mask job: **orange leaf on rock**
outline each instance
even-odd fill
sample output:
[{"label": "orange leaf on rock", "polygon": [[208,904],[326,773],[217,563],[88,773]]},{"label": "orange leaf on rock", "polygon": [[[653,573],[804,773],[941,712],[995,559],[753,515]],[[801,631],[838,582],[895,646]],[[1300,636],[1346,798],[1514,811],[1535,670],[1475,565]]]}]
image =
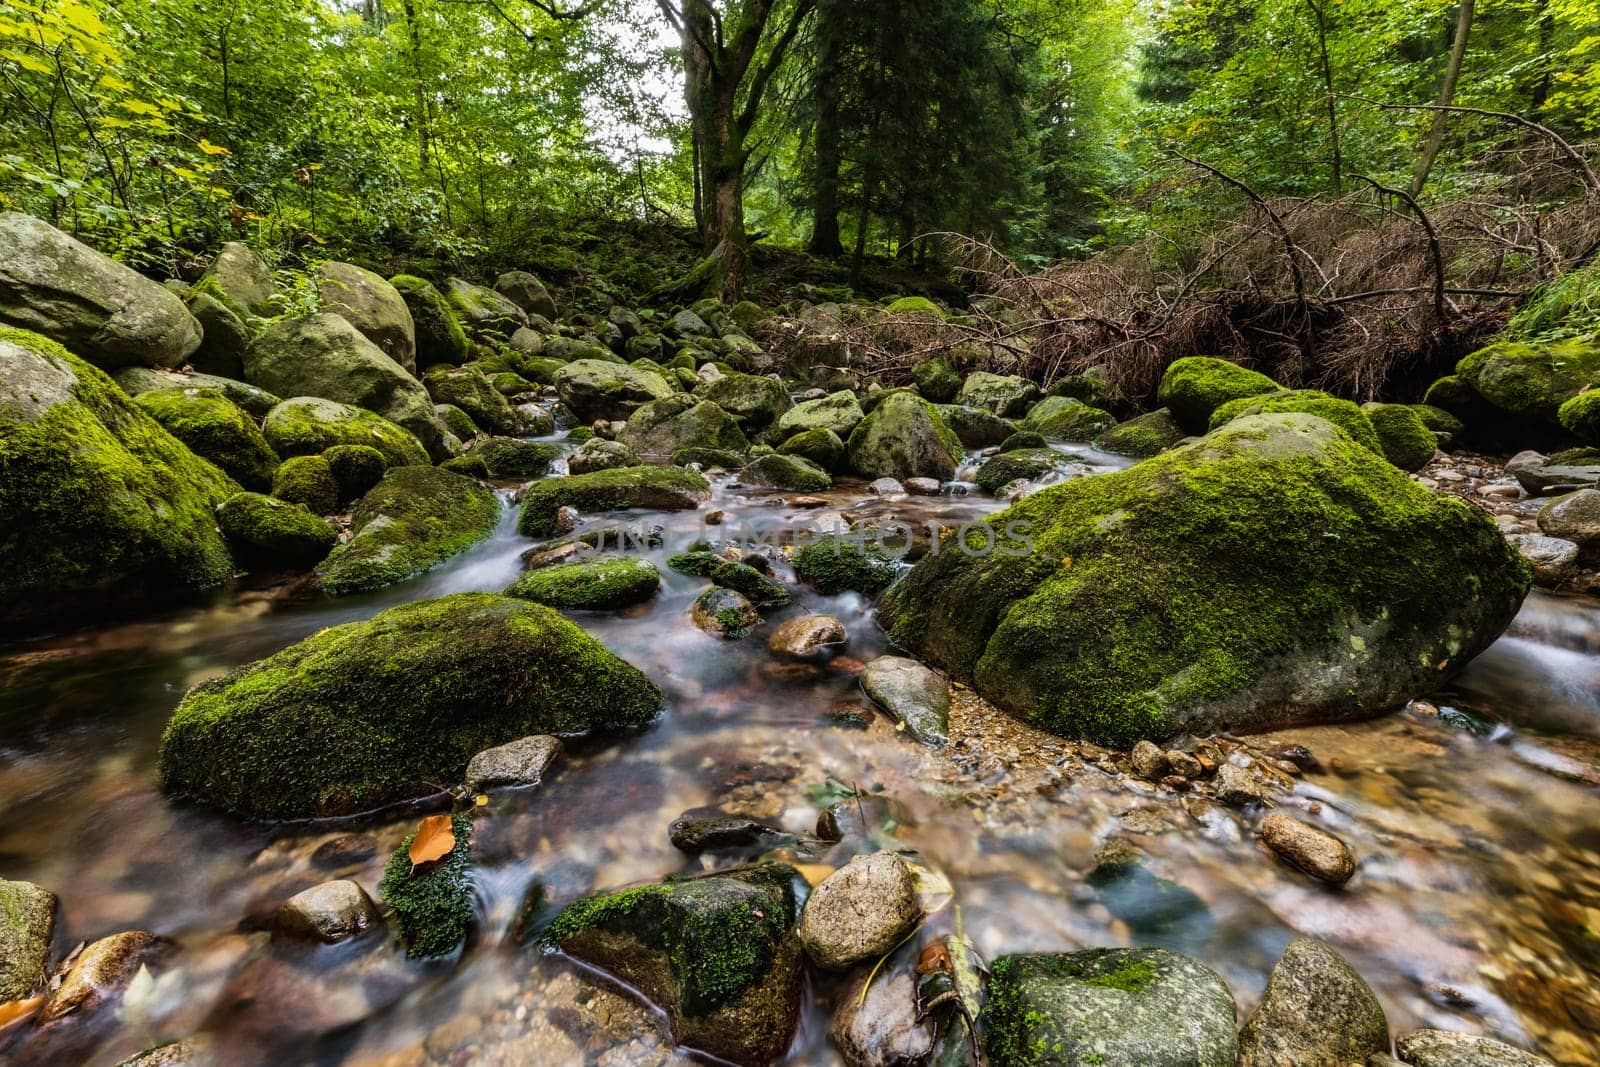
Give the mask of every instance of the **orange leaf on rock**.
[{"label": "orange leaf on rock", "polygon": [[795,870],[802,876],[809,885],[814,887],[834,872],[836,868],[827,864],[812,864],[798,863],[793,865]]},{"label": "orange leaf on rock", "polygon": [[35,997],[4,1002],[0,1002],[0,1032],[13,1025],[24,1021],[36,1013],[42,1005],[44,1000],[44,996]]},{"label": "orange leaf on rock", "polygon": [[447,815],[434,815],[423,819],[408,849],[408,855],[414,867],[437,861],[450,853],[455,846],[456,841],[453,833],[451,816]]}]

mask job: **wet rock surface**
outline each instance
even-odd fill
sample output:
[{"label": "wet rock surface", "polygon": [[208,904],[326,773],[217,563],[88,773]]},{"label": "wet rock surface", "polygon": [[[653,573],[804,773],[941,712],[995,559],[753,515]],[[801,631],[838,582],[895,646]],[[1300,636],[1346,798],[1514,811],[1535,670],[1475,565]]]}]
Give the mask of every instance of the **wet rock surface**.
[{"label": "wet rock surface", "polygon": [[1347,961],[1323,941],[1303,938],[1292,941],[1270,974],[1263,1000],[1241,1031],[1239,1067],[1343,1067],[1389,1049],[1389,1034],[1386,1016],[1373,991]]},{"label": "wet rock surface", "polygon": [[879,852],[853,860],[817,885],[806,902],[798,928],[798,936],[809,958],[824,969],[839,970],[883,955],[898,945],[920,919],[913,877],[903,861],[891,852]]}]

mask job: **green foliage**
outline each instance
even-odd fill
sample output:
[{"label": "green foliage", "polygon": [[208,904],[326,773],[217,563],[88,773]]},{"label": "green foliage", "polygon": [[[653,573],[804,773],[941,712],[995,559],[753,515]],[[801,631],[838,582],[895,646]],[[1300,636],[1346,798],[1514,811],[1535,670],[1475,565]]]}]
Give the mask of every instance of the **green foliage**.
[{"label": "green foliage", "polygon": [[1600,263],[1563,275],[1539,288],[1508,322],[1505,333],[1506,339],[1516,341],[1549,342],[1563,340],[1595,340],[1600,332]]},{"label": "green foliage", "polygon": [[419,867],[410,862],[409,850],[416,833],[407,836],[395,850],[387,864],[379,889],[380,898],[393,915],[410,958],[418,959],[440,957],[451,953],[464,941],[472,920],[470,842],[472,825],[467,815],[452,815],[451,826],[455,842],[451,851],[439,860]]}]

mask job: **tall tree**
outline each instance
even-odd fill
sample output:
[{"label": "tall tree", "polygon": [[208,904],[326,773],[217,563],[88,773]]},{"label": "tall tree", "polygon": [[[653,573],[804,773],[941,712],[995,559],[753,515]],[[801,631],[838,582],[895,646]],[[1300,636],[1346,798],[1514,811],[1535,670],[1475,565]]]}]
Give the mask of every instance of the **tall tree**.
[{"label": "tall tree", "polygon": [[1459,0],[1456,26],[1447,65],[1440,83],[1435,112],[1412,178],[1409,192],[1413,197],[1418,196],[1425,185],[1443,141],[1447,119],[1446,109],[1453,103],[1460,74],[1466,53],[1475,10],[1475,0]]}]

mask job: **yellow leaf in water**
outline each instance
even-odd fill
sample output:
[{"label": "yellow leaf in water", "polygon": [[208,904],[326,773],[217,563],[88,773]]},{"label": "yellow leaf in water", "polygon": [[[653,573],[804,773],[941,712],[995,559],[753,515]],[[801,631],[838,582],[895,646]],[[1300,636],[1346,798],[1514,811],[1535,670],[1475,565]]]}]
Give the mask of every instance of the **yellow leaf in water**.
[{"label": "yellow leaf in water", "polygon": [[489,802],[489,796],[486,794],[478,794],[475,798],[475,805],[479,807],[486,807]]},{"label": "yellow leaf in water", "polygon": [[944,874],[913,861],[907,860],[906,865],[912,874],[917,894],[926,913],[931,914],[941,911],[953,901],[955,895],[953,886]]},{"label": "yellow leaf in water", "polygon": [[0,1033],[11,1026],[22,1022],[32,1017],[43,1004],[44,999],[42,995],[29,998],[4,1002],[0,1002]]},{"label": "yellow leaf in water", "polygon": [[809,886],[814,887],[834,872],[837,868],[826,864],[795,864],[794,868],[805,879]]},{"label": "yellow leaf in water", "polygon": [[455,846],[451,817],[447,815],[434,815],[423,819],[408,850],[408,855],[414,867],[436,861],[449,854]]}]

